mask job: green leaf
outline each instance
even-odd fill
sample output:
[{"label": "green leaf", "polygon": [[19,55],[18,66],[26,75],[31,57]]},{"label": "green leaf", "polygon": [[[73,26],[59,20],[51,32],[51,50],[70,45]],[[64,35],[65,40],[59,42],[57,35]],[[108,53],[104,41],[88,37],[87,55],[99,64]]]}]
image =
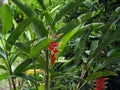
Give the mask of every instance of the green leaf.
[{"label": "green leaf", "polygon": [[[37,19],[33,22],[33,25],[32,25],[35,33],[38,37],[39,38],[43,37],[47,35],[47,32],[43,23],[39,18],[35,18]],[[20,0],[13,0],[14,3],[25,13],[28,17],[32,17],[37,16],[35,12],[31,7],[26,4],[24,4],[26,3]]]},{"label": "green leaf", "polygon": [[25,11],[25,14],[29,17],[37,16],[36,15],[36,14],[33,9],[24,2],[20,0],[12,0],[19,8],[23,10],[24,13]]},{"label": "green leaf", "polygon": [[120,52],[116,52],[114,53],[109,57],[108,57],[101,59],[101,61],[105,61],[104,62],[97,66],[94,71],[102,70],[104,68],[114,64],[118,64],[119,61],[120,63]]},{"label": "green leaf", "polygon": [[38,82],[35,80],[37,79],[35,79],[31,76],[30,76],[23,74],[18,74],[17,76],[24,78],[27,80],[29,80],[34,83]]},{"label": "green leaf", "polygon": [[46,10],[46,7],[44,3],[44,0],[37,0],[41,6],[43,10]]},{"label": "green leaf", "polygon": [[0,81],[4,79],[8,78],[8,73],[3,73],[5,74],[1,74],[0,77]]},{"label": "green leaf", "polygon": [[111,76],[116,76],[117,74],[115,72],[111,71],[98,71],[100,72],[95,72],[91,74],[85,79],[90,80],[91,80],[102,77]]},{"label": "green leaf", "polygon": [[85,25],[83,24],[87,22],[86,21],[90,19],[100,13],[98,12],[100,11],[92,11],[94,12],[89,12],[81,15],[76,19],[73,20],[59,30],[57,31],[56,35],[62,33],[64,34],[61,36],[61,37],[65,35],[71,31],[72,30],[79,25],[82,25],[80,26]]},{"label": "green leaf", "polygon": [[17,74],[22,74],[26,69],[28,65],[29,65],[34,61],[32,59],[28,59],[24,61],[19,65],[15,68],[14,73],[14,74],[19,75]]},{"label": "green leaf", "polygon": [[3,4],[1,8],[1,13],[2,27],[2,33],[4,34],[8,33],[9,29],[10,31],[13,25],[12,22],[12,12],[9,6],[10,5],[4,4]]},{"label": "green leaf", "polygon": [[[83,26],[80,25],[68,33],[60,40],[61,44],[59,46],[60,50],[63,50],[65,47],[67,43],[74,35],[75,38],[78,34],[79,36],[84,33],[82,32],[86,32],[84,31],[88,30],[89,27],[92,27],[93,31],[94,30],[99,28],[104,25],[101,23],[93,23],[91,24],[90,24]],[[61,53],[60,51],[58,55]],[[83,48],[82,46],[81,48]]]},{"label": "green leaf", "polygon": [[4,65],[0,65],[0,69],[2,69],[6,71],[7,71],[6,67]]},{"label": "green leaf", "polygon": [[0,48],[0,55],[5,61],[7,57],[5,53],[1,47]]},{"label": "green leaf", "polygon": [[62,17],[68,13],[78,5],[80,1],[83,1],[81,0],[73,0],[63,6],[56,14],[55,18],[53,22],[53,26],[56,22],[56,21],[60,20]]},{"label": "green leaf", "polygon": [[[8,44],[9,44],[13,45],[19,37],[25,30],[26,27],[34,21],[35,21],[36,17],[33,17],[29,18],[21,22],[16,28],[13,33],[11,33],[7,40]],[[10,47],[7,48],[10,49]]]},{"label": "green leaf", "polygon": [[48,38],[44,38],[40,39],[37,43],[37,44],[32,47],[31,46],[30,53],[30,57],[34,57],[42,50],[46,48],[49,44],[51,40]]}]

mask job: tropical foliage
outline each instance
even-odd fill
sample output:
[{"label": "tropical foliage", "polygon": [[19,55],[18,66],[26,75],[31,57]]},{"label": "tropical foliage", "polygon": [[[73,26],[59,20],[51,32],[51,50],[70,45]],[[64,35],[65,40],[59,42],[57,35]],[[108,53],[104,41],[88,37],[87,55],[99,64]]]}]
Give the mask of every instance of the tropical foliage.
[{"label": "tropical foliage", "polygon": [[119,65],[120,59],[120,49],[119,45],[120,37],[120,6],[119,1],[115,0],[106,0],[108,1],[100,0],[40,0],[9,0],[8,4],[1,4],[0,9],[0,71],[1,69],[0,77],[0,81],[4,80],[8,81],[10,90],[96,90],[102,90],[107,89],[107,85],[105,83],[109,80],[109,76],[117,76],[117,72],[119,71],[120,63]]}]

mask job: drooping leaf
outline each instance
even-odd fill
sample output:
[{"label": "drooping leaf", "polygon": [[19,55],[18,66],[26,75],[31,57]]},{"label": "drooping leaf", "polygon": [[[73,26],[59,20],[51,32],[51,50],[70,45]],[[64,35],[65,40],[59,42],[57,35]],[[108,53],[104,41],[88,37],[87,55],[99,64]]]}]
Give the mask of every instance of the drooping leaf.
[{"label": "drooping leaf", "polygon": [[[25,30],[26,27],[34,21],[35,21],[36,17],[31,17],[33,18],[29,18],[21,22],[16,28],[12,34],[11,33],[7,40],[8,44],[9,44],[13,45],[19,37]],[[10,47],[6,47],[9,49],[10,49]]]},{"label": "drooping leaf", "polygon": [[116,76],[117,74],[115,72],[111,71],[98,71],[100,72],[95,72],[91,74],[87,77],[87,80],[93,80],[93,79],[102,77],[109,76]]},{"label": "drooping leaf", "polygon": [[10,31],[13,25],[12,20],[12,12],[9,6],[10,5],[4,4],[3,4],[1,8],[1,13],[2,27],[2,33],[4,34],[8,33],[9,29]]},{"label": "drooping leaf", "polygon": [[28,65],[29,65],[34,61],[32,59],[28,59],[24,61],[15,68],[14,73],[14,74],[19,75],[17,74],[22,74],[26,69]]},{"label": "drooping leaf", "polygon": [[31,46],[30,53],[30,57],[35,57],[41,50],[46,48],[49,44],[51,40],[48,38],[44,38],[40,39],[37,43],[37,44],[32,47]]}]

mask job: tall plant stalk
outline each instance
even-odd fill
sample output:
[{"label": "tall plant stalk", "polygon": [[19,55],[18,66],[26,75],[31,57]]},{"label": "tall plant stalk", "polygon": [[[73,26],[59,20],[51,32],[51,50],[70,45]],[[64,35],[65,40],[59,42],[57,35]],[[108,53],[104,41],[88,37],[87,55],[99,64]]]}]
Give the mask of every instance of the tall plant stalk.
[{"label": "tall plant stalk", "polygon": [[49,67],[49,61],[48,50],[46,48],[46,75],[45,86],[45,90],[49,90],[50,86],[50,80]]}]

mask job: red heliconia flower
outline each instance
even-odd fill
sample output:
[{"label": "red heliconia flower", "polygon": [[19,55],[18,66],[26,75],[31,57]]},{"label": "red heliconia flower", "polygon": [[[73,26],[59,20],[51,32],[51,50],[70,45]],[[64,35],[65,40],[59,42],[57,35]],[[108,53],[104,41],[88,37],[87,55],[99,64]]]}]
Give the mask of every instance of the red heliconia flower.
[{"label": "red heliconia flower", "polygon": [[48,46],[48,49],[53,50],[54,50],[54,46]]},{"label": "red heliconia flower", "polygon": [[96,80],[96,90],[104,90],[105,88],[105,82],[106,78],[102,77]]},{"label": "red heliconia flower", "polygon": [[52,51],[55,53],[60,52],[58,51],[60,50],[56,49]]},{"label": "red heliconia flower", "polygon": [[55,66],[54,65],[56,61],[56,54],[55,53],[51,55],[51,63],[50,61],[51,66]]},{"label": "red heliconia flower", "polygon": [[50,41],[50,46],[48,46],[48,48],[51,52],[51,61],[50,62],[51,66],[55,66],[54,65],[56,61],[56,53],[60,52],[59,51],[57,48],[60,43],[58,42],[56,42],[52,41],[51,43]]}]

